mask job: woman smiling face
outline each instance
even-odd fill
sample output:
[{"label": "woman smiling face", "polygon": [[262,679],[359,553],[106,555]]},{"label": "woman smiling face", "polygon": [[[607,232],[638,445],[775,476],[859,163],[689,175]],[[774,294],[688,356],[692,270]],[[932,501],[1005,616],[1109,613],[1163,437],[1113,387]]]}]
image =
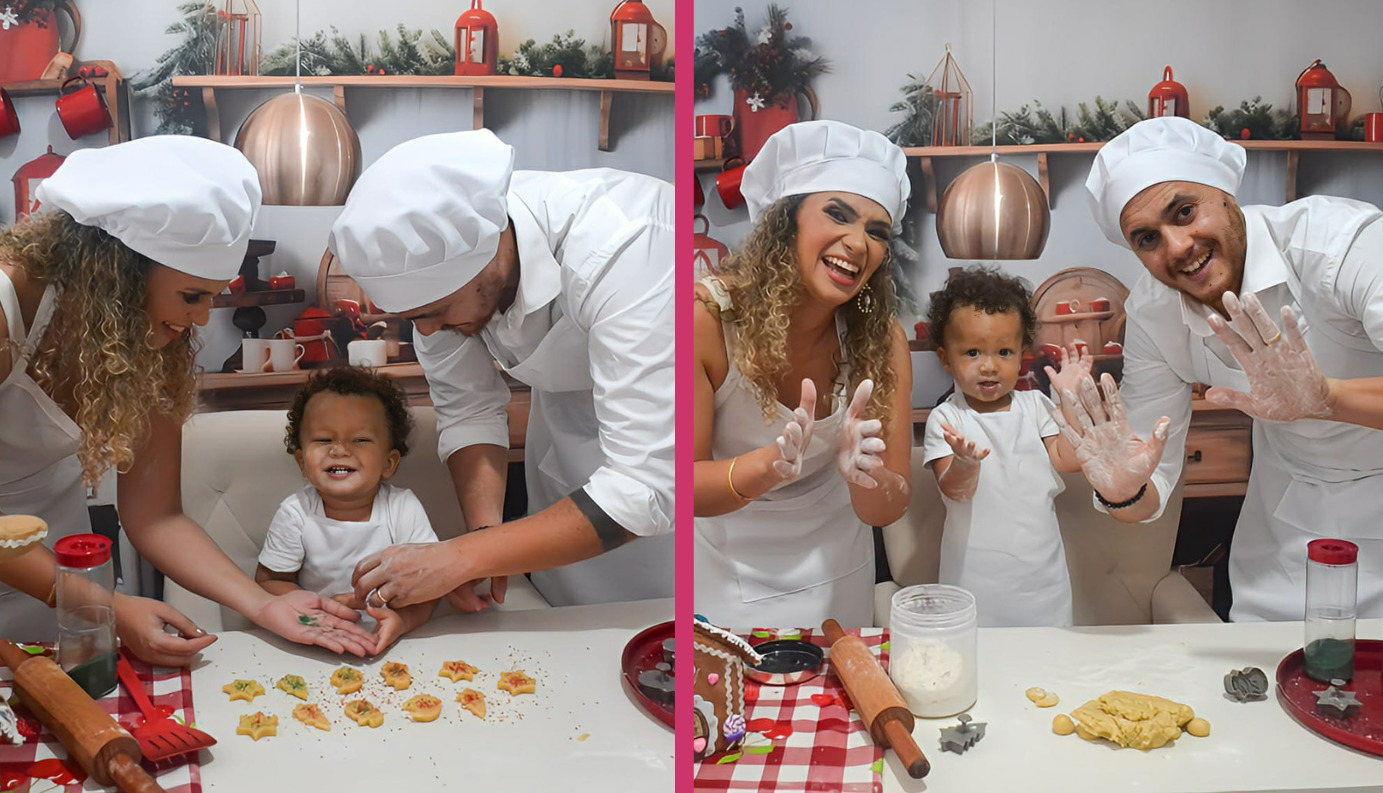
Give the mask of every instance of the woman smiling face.
[{"label": "woman smiling face", "polygon": [[797,211],[795,251],[804,286],[808,294],[818,300],[833,305],[843,304],[858,294],[884,260],[892,235],[892,224],[888,211],[875,201],[848,192],[824,192],[806,195]]},{"label": "woman smiling face", "polygon": [[202,326],[207,324],[212,300],[230,281],[200,278],[154,262],[150,267],[147,278],[147,300],[146,307],[152,332],[151,345],[156,349],[164,347],[186,334],[193,325]]}]

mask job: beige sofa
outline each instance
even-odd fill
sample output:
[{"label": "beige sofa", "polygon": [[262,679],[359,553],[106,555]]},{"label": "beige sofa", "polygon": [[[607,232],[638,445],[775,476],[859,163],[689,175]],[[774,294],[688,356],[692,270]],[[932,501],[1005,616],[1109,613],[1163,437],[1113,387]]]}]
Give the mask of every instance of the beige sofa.
[{"label": "beige sofa", "polygon": [[[273,410],[213,412],[195,415],[184,428],[181,487],[184,512],[202,526],[239,568],[252,576],[268,525],[280,502],[305,484],[293,458],[284,451],[285,411]],[[464,525],[448,471],[436,457],[436,417],[432,407],[412,407],[415,426],[410,438],[410,451],[391,482],[412,490],[423,504],[440,539],[457,536]],[[242,629],[250,625],[241,615],[192,593],[168,579],[163,597],[209,631]],[[535,608],[549,605],[525,578],[511,576],[504,608]]]},{"label": "beige sofa", "polygon": [[[1160,518],[1148,524],[1124,524],[1092,509],[1092,489],[1080,473],[1062,475],[1067,486],[1056,502],[1072,582],[1075,625],[1219,622],[1217,615],[1185,578],[1169,568],[1181,512],[1182,495],[1179,483]],[[945,507],[931,471],[923,466],[923,449],[912,449],[913,490],[908,513],[900,520],[882,530],[893,581],[876,585],[875,614],[877,625],[887,626],[891,596],[902,586],[937,581],[941,535],[945,519]]]}]

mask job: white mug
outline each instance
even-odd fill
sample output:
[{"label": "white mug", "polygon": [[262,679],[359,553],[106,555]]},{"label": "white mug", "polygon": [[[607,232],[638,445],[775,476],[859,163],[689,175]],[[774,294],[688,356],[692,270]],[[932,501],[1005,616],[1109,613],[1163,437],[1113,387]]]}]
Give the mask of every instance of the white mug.
[{"label": "white mug", "polygon": [[273,339],[269,341],[270,363],[270,370],[276,372],[283,372],[297,368],[297,363],[304,356],[305,348],[293,339],[288,339]]},{"label": "white mug", "polygon": [[265,371],[270,357],[270,339],[246,338],[242,340],[242,366],[241,371],[245,373],[256,373]]},{"label": "white mug", "polygon": [[361,340],[351,341],[348,345],[348,362],[353,366],[363,366],[376,367],[385,365],[387,360],[386,341],[381,339]]}]

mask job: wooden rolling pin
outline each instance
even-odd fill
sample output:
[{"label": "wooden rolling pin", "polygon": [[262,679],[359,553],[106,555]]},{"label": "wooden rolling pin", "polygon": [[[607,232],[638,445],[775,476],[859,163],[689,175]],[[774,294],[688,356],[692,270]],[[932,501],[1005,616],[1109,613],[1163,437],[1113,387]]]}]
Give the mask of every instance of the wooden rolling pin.
[{"label": "wooden rolling pin", "polygon": [[913,739],[914,718],[900,694],[867,645],[857,637],[845,635],[837,620],[829,619],[822,624],[823,635],[831,642],[830,661],[835,672],[841,681],[877,745],[894,751],[912,778],[921,779],[930,772],[930,763]]},{"label": "wooden rolling pin", "polygon": [[51,730],[85,771],[101,785],[118,787],[127,793],[164,793],[163,789],[139,764],[142,755],[136,740],[127,732],[49,658],[30,655],[9,641],[0,639],[0,662],[13,670],[15,687],[21,702]]}]

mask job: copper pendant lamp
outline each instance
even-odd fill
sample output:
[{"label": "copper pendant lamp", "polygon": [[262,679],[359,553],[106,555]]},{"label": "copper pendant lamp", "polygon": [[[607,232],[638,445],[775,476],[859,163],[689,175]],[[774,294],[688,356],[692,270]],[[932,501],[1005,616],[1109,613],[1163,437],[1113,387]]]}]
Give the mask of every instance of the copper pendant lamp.
[{"label": "copper pendant lamp", "polygon": [[996,44],[997,14],[993,0],[992,41],[994,48],[992,74],[992,147],[990,161],[967,169],[948,186],[940,199],[936,219],[939,242],[946,257],[954,259],[1008,260],[1035,259],[1041,255],[1050,229],[1050,213],[1046,194],[1033,177],[1021,168],[997,161],[997,71]]},{"label": "copper pendant lamp", "polygon": [[297,78],[293,93],[275,97],[257,107],[241,126],[234,144],[257,169],[265,205],[318,206],[342,205],[361,171],[361,149],[358,136],[343,112],[333,103],[302,92],[299,30]]}]

